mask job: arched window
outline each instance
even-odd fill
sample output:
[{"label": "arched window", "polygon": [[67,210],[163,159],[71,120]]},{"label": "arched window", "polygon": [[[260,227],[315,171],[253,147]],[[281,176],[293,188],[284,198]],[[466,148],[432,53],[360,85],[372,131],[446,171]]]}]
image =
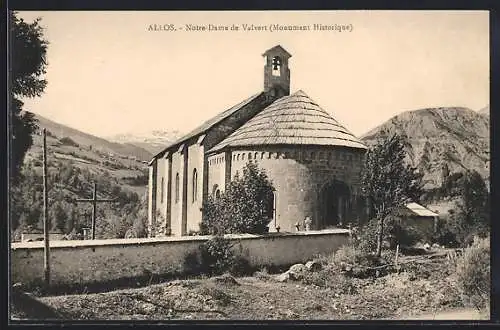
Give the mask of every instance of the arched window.
[{"label": "arched window", "polygon": [[197,170],[195,168],[193,171],[193,175],[192,190],[193,188],[192,197],[193,203],[197,201],[197,196],[198,184],[197,180],[198,180],[197,174]]},{"label": "arched window", "polygon": [[274,56],[272,59],[272,75],[275,76],[280,76],[281,74],[281,66],[282,62],[280,57],[278,56]]},{"label": "arched window", "polygon": [[164,199],[164,179],[162,176],[161,180],[160,195],[160,203],[163,203]]},{"label": "arched window", "polygon": [[252,154],[250,153],[248,153],[248,160],[252,160]]},{"label": "arched window", "polygon": [[219,188],[218,184],[215,184],[212,189],[212,195],[215,196],[217,191],[219,190]]},{"label": "arched window", "polygon": [[215,193],[215,198],[218,199],[220,198],[220,191],[218,188]]},{"label": "arched window", "polygon": [[176,174],[175,183],[175,203],[178,203],[179,199],[179,173]]}]

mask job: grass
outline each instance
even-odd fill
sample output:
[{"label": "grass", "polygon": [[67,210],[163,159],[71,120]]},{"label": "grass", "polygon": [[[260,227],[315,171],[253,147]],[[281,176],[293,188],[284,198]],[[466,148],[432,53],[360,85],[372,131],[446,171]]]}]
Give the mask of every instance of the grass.
[{"label": "grass", "polygon": [[[412,267],[402,268],[400,273],[394,273],[376,278],[355,278],[347,276],[335,267],[327,264],[320,271],[306,274],[302,281],[276,282],[276,275],[264,268],[247,277],[231,278],[227,275],[214,278],[199,278],[171,281],[140,288],[132,288],[100,293],[42,297],[38,300],[71,319],[90,320],[131,320],[144,319],[151,320],[188,319],[277,320],[283,319],[322,320],[345,320],[398,319],[422,313],[435,313],[465,307],[455,283],[450,266],[444,259],[429,259],[425,256],[406,257],[418,261]],[[331,256],[332,260],[343,260],[338,253],[337,257]]]}]

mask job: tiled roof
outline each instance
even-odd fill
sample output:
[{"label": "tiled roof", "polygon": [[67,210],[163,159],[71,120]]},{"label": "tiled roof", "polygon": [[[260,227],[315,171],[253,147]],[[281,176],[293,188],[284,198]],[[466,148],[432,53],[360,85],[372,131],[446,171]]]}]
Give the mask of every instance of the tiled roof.
[{"label": "tiled roof", "polygon": [[292,95],[283,97],[274,102],[209,151],[216,151],[226,147],[234,147],[256,145],[280,145],[285,144],[343,146],[362,149],[367,149],[364,144],[302,91],[298,91]]},{"label": "tiled roof", "polygon": [[177,145],[182,143],[191,138],[201,134],[208,130],[213,126],[231,115],[264,93],[262,92],[250,97],[228,109],[222,112],[216,116],[206,121],[202,124],[190,132],[179,139],[172,143],[168,146],[162,151],[154,156],[153,159],[159,157],[163,156],[167,150]]}]

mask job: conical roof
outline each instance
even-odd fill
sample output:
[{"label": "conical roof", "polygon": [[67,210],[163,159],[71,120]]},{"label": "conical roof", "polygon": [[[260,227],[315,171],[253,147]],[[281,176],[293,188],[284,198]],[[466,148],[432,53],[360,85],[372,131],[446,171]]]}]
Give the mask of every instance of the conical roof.
[{"label": "conical roof", "polygon": [[285,144],[300,145],[342,146],[363,149],[367,149],[364,144],[302,91],[300,90],[293,94],[279,99],[271,104],[209,151],[216,151],[226,147],[236,147],[261,145],[281,145]]}]

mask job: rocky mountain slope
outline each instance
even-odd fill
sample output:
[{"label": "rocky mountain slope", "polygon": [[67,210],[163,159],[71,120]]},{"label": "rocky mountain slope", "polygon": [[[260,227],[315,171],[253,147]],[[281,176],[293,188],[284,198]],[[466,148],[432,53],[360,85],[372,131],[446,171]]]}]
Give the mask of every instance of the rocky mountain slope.
[{"label": "rocky mountain slope", "polygon": [[106,138],[109,140],[118,143],[123,143],[130,144],[138,146],[147,150],[153,154],[155,154],[163,150],[167,146],[182,136],[182,133],[178,131],[167,131],[155,130],[151,132],[133,133],[129,133],[114,135]]},{"label": "rocky mountain slope", "polygon": [[478,111],[478,113],[489,117],[490,113],[490,106],[488,105]]},{"label": "rocky mountain slope", "polygon": [[[369,145],[374,143],[380,136],[381,132],[385,130],[391,133],[405,134],[408,138],[407,150],[409,162],[421,170],[424,174],[425,188],[432,188],[441,185],[442,167],[446,163],[451,173],[472,169],[477,170],[485,179],[489,180],[489,165],[490,159],[489,148],[489,115],[485,115],[467,108],[455,107],[443,107],[441,108],[428,108],[405,112],[396,116],[362,136],[362,140]],[[489,114],[489,108],[485,112]]]}]

